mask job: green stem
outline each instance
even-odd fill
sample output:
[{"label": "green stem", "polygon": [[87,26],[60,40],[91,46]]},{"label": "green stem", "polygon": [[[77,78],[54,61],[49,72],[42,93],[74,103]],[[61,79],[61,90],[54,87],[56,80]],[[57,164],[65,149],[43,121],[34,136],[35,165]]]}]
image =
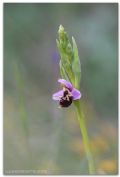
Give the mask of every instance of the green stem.
[{"label": "green stem", "polygon": [[75,103],[76,110],[77,114],[77,116],[79,123],[80,128],[82,136],[85,149],[86,155],[88,162],[89,174],[95,174],[95,170],[93,157],[91,151],[89,140],[87,130],[86,128],[84,116],[82,112],[80,106],[80,102],[78,101],[73,102]]}]

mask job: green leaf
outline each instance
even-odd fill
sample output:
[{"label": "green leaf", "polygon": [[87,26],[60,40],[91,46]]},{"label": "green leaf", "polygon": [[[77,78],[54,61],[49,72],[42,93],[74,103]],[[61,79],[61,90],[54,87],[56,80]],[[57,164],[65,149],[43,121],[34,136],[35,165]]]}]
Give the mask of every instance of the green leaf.
[{"label": "green leaf", "polygon": [[72,37],[73,47],[73,57],[72,68],[75,75],[75,86],[78,90],[80,86],[81,71],[81,67],[80,60],[79,58],[77,45],[75,41],[74,37]]},{"label": "green leaf", "polygon": [[63,63],[62,65],[62,60],[60,60],[59,64],[61,77],[66,80],[70,81],[70,79],[64,68]]}]

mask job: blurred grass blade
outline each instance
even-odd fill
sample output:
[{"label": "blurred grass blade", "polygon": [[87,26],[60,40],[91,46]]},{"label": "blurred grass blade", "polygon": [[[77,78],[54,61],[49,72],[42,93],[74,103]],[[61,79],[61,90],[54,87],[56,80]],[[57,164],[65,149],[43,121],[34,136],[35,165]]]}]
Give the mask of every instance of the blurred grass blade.
[{"label": "blurred grass blade", "polygon": [[23,78],[22,78],[20,70],[17,62],[14,62],[13,65],[15,76],[15,80],[18,94],[19,104],[20,117],[24,131],[25,131],[26,136],[28,136],[28,127],[27,123],[28,124],[27,118],[27,116],[28,118],[25,104],[24,89],[24,85]]}]

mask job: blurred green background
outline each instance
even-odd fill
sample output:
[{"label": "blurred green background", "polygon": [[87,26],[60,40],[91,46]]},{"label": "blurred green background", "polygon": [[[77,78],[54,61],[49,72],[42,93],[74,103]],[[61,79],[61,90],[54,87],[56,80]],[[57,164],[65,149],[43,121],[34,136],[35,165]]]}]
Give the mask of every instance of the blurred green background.
[{"label": "blurred green background", "polygon": [[82,96],[81,100],[86,118],[90,141],[94,157],[97,171],[96,174],[117,174],[118,146],[117,138],[118,125],[118,71],[118,3],[66,3],[62,4],[52,3],[5,3],[4,6],[4,173],[7,174],[40,174],[73,175],[88,174],[88,168],[81,136],[77,119],[72,106],[67,109],[58,109],[58,105],[52,99],[52,94],[60,89],[57,79],[60,78],[58,63],[59,63],[59,57],[56,45],[57,32],[60,24],[62,24],[70,37],[74,36],[78,46],[82,70],[81,88]]}]

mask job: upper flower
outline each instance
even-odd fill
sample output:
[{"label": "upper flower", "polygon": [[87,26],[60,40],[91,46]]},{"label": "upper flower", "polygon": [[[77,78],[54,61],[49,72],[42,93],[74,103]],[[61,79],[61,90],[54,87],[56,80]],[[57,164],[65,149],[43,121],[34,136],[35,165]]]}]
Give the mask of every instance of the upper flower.
[{"label": "upper flower", "polygon": [[76,100],[81,98],[81,94],[79,90],[75,89],[72,84],[64,79],[58,79],[58,82],[61,83],[61,84],[63,88],[63,89],[53,94],[52,98],[54,99],[52,100],[58,100],[61,107],[66,107],[70,106],[73,100]]}]

